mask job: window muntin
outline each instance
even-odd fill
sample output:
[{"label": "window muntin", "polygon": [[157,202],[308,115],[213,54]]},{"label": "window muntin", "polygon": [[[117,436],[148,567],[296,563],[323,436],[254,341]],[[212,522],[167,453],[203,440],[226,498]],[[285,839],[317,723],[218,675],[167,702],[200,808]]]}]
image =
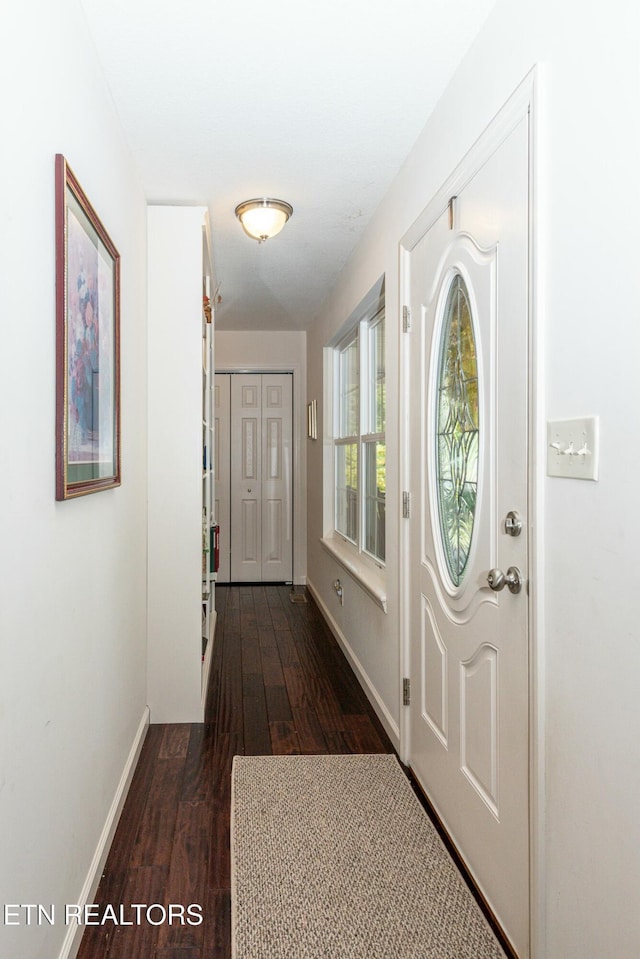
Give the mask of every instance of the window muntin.
[{"label": "window muntin", "polygon": [[454,585],[461,585],[467,567],[474,527],[478,479],[479,424],[478,367],[477,354],[469,295],[463,277],[457,272],[450,283],[444,311],[437,382],[436,477],[440,534],[448,572]]},{"label": "window muntin", "polygon": [[385,368],[384,313],[382,309],[370,320],[360,321],[336,348],[335,487],[335,529],[361,551],[369,555],[378,563],[385,563],[386,446],[385,441],[386,401]]}]

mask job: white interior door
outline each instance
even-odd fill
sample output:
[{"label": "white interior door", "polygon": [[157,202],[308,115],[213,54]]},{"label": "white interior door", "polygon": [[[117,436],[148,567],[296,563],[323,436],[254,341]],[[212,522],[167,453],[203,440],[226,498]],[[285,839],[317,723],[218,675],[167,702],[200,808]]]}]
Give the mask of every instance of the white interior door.
[{"label": "white interior door", "polygon": [[408,276],[412,322],[409,367],[412,400],[410,413],[412,506],[409,537],[409,608],[411,689],[409,762],[512,944],[523,959],[529,955],[529,821],[528,817],[529,719],[527,547],[528,349],[528,124],[525,117],[477,171],[471,158],[466,185],[409,253]]},{"label": "white interior door", "polygon": [[292,375],[285,373],[216,374],[216,421],[221,473],[225,472],[225,454],[230,465],[228,490],[216,481],[219,500],[215,513],[221,517],[219,582],[291,582],[293,569],[292,490],[293,459],[292,442]]}]

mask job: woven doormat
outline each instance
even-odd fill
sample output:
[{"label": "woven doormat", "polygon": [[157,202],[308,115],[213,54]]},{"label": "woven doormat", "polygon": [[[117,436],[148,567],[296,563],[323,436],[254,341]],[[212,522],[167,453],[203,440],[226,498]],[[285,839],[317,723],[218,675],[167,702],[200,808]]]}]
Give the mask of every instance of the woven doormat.
[{"label": "woven doormat", "polygon": [[338,756],[235,757],[232,775],[232,954],[235,959],[504,959],[505,955],[393,755]]}]

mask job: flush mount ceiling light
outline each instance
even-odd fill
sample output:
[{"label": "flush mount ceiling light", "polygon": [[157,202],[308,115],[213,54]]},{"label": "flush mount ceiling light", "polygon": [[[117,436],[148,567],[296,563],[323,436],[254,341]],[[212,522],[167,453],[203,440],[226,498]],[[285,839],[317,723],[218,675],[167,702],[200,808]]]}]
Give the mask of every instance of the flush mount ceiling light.
[{"label": "flush mount ceiling light", "polygon": [[293,207],[285,201],[263,197],[245,201],[239,204],[235,209],[235,213],[247,235],[257,240],[261,243],[274,236],[281,231],[287,221],[293,213]]}]

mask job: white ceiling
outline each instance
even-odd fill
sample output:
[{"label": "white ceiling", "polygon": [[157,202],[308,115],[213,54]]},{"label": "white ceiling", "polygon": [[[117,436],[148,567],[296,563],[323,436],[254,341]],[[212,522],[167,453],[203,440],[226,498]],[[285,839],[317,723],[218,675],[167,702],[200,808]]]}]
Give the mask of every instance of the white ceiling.
[{"label": "white ceiling", "polygon": [[[81,0],[125,133],[139,167],[149,203],[202,204],[209,207],[217,278],[222,299],[216,314],[219,329],[303,329],[309,326],[367,223],[410,150],[449,79],[496,0],[200,0]],[[258,196],[278,197],[292,203],[295,214],[278,237],[260,245],[245,235],[233,213],[239,201]]]}]

